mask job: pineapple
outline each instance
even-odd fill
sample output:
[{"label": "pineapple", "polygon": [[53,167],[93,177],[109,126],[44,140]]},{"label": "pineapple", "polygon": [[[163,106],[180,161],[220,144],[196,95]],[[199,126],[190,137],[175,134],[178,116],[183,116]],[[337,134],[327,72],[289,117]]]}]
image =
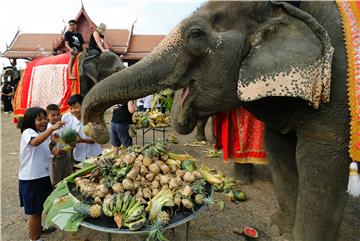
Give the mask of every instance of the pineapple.
[{"label": "pineapple", "polygon": [[89,215],[89,210],[90,206],[86,204],[80,202],[78,203],[77,203],[73,206],[74,210],[75,211],[84,217],[88,217]]},{"label": "pineapple", "polygon": [[204,196],[201,194],[196,194],[194,199],[196,204],[200,205],[203,204],[204,200]]},{"label": "pineapple", "polygon": [[165,225],[169,223],[170,222],[170,218],[169,214],[165,211],[161,211],[158,215],[157,217],[157,221],[158,221]]},{"label": "pineapple", "polygon": [[101,209],[101,205],[97,204],[93,205],[89,208],[89,216],[93,218],[99,218],[101,215],[102,214]]}]

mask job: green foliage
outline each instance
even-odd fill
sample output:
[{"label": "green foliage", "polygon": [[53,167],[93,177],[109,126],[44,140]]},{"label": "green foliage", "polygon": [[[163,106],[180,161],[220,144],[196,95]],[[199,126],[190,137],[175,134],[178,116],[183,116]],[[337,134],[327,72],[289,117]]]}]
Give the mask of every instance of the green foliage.
[{"label": "green foliage", "polygon": [[164,225],[164,223],[159,220],[156,220],[153,224],[147,227],[148,232],[147,235],[146,241],[169,241],[163,233],[162,229]]},{"label": "green foliage", "polygon": [[154,98],[152,99],[151,110],[153,110],[158,102],[159,100],[161,104],[163,106],[164,106],[167,112],[170,112],[173,102],[173,95],[174,91],[170,89],[165,89],[154,95]]},{"label": "green foliage", "polygon": [[58,215],[61,210],[72,207],[73,206],[75,202],[74,198],[70,195],[66,195],[59,198],[55,199],[46,215],[45,221],[44,223],[45,227],[49,227],[53,225],[53,218],[57,215]]},{"label": "green foliage", "polygon": [[197,169],[194,161],[192,160],[184,160],[182,163],[182,169],[186,171],[190,171],[191,172],[196,170]]},{"label": "green foliage", "polygon": [[152,222],[154,221],[162,210],[162,207],[170,207],[174,206],[173,197],[174,193],[170,190],[169,189],[165,190],[162,190],[154,197],[149,201],[146,210],[149,214],[149,221]]},{"label": "green foliage", "polygon": [[66,195],[68,195],[70,191],[66,182],[60,182],[53,191],[47,198],[44,203],[43,208],[44,206],[44,214],[46,215],[50,209],[53,204],[54,200]]}]

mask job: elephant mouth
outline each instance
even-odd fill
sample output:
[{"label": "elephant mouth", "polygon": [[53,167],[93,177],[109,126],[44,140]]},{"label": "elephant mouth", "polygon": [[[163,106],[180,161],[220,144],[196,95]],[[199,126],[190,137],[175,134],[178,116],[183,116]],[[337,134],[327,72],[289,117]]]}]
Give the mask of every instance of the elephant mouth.
[{"label": "elephant mouth", "polygon": [[190,86],[189,84],[185,86],[182,90],[181,96],[180,97],[180,101],[181,107],[184,107],[184,103],[189,94]]}]

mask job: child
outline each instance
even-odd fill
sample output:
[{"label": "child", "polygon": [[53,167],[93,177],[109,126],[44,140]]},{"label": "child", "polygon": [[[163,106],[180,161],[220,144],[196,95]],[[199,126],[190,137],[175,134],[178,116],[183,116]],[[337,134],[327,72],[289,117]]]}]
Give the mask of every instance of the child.
[{"label": "child", "polygon": [[[53,148],[52,153],[53,153],[50,168],[50,176],[53,187],[59,182],[72,173],[73,169],[72,170],[72,165],[71,152],[63,152],[61,144],[57,143],[55,147]],[[47,117],[49,121],[47,128],[51,128],[51,126],[55,124],[59,121],[61,121],[61,114],[59,106],[54,104],[51,104],[46,107]],[[61,130],[60,130],[54,132],[54,135],[61,136]]]},{"label": "child", "polygon": [[49,175],[49,164],[51,157],[50,147],[54,146],[57,141],[53,138],[49,138],[52,133],[64,124],[60,121],[56,123],[48,129],[46,129],[47,123],[46,111],[39,107],[34,107],[26,110],[21,129],[21,137],[19,159],[20,159],[19,174],[19,187],[20,205],[24,207],[25,214],[29,216],[29,235],[31,241],[41,241],[40,237],[41,229],[41,215],[43,208],[43,203],[52,191],[52,187]]},{"label": "child", "polygon": [[81,122],[80,123],[81,117],[81,105],[83,101],[84,97],[80,94],[76,94],[69,98],[68,103],[70,106],[70,113],[65,114],[61,119],[66,123],[65,127],[71,128],[77,131],[78,135],[78,139],[75,147],[73,150],[73,157],[75,162],[78,163],[91,157],[101,155],[102,150],[100,145],[96,143],[90,138],[84,134],[83,130],[83,126]]}]

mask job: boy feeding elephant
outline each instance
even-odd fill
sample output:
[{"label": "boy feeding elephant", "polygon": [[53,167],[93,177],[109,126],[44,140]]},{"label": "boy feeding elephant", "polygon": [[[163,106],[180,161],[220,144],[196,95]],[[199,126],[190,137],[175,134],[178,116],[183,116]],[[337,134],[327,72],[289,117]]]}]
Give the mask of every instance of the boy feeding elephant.
[{"label": "boy feeding elephant", "polygon": [[73,150],[73,158],[75,163],[79,163],[84,160],[88,158],[96,156],[101,155],[102,149],[101,151],[101,146],[86,135],[85,135],[83,130],[83,126],[81,122],[81,106],[84,98],[81,94],[77,94],[71,96],[68,101],[70,108],[70,113],[66,113],[62,118],[65,123],[65,127],[74,129],[78,133],[78,137],[76,143],[76,145]]},{"label": "boy feeding elephant", "polygon": [[[52,158],[50,166],[50,177],[52,185],[55,186],[59,182],[72,173],[73,170],[72,165],[72,161],[71,152],[65,152],[62,147],[63,147],[58,141],[52,150]],[[61,114],[59,106],[55,104],[49,104],[46,108],[48,123],[47,128],[51,128],[51,126],[55,124],[59,121],[61,121]],[[54,131],[53,135],[55,135],[59,138],[61,134],[62,129],[58,129],[60,130]]]}]

